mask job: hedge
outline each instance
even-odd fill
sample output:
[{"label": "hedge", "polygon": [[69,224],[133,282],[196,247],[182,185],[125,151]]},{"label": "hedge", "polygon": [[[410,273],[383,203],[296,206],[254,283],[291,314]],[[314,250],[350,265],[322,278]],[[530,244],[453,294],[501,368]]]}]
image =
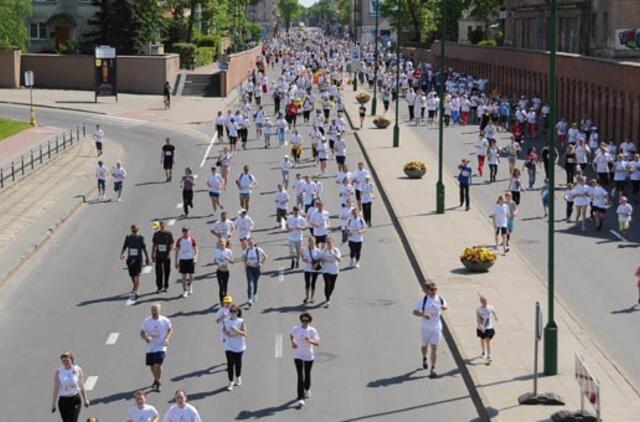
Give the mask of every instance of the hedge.
[{"label": "hedge", "polygon": [[181,68],[192,68],[196,58],[196,54],[197,48],[195,44],[189,43],[174,43],[171,49],[171,51],[180,55],[180,64]]},{"label": "hedge", "polygon": [[199,47],[196,49],[195,62],[195,66],[198,67],[213,63],[216,57],[217,50],[213,47]]}]

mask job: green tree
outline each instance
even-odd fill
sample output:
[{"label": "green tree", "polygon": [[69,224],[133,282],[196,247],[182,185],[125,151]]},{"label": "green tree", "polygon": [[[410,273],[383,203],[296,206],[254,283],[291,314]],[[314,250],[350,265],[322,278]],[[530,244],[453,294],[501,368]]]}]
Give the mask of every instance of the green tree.
[{"label": "green tree", "polygon": [[284,24],[285,30],[288,33],[290,26],[291,22],[300,14],[301,8],[297,0],[278,0],[278,10],[281,18]]},{"label": "green tree", "polygon": [[32,11],[31,0],[0,0],[0,48],[15,46],[25,50],[29,39],[28,29],[25,24],[26,20],[31,16]]}]

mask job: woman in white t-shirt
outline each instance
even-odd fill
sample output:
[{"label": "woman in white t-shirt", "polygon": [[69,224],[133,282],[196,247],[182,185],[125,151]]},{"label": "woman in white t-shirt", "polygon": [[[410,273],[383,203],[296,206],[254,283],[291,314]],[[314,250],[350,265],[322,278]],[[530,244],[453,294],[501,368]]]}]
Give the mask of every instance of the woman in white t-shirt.
[{"label": "woman in white t-shirt", "polygon": [[330,301],[331,296],[335,288],[335,286],[339,272],[339,264],[341,260],[341,253],[339,248],[335,247],[332,238],[328,237],[327,236],[325,246],[322,250],[321,261],[322,259],[322,270],[325,287],[324,289],[325,297],[325,308],[329,307],[331,302]]},{"label": "woman in white t-shirt", "polygon": [[51,410],[55,413],[56,407],[56,403],[63,422],[78,422],[83,402],[86,408],[90,405],[84,387],[84,375],[82,370],[79,366],[75,364],[73,352],[65,351],[60,356],[62,364],[56,371],[54,375],[54,385]]},{"label": "woman in white t-shirt", "polygon": [[640,191],[640,153],[635,153],[633,159],[628,162],[630,174],[629,178],[630,178],[633,193],[636,198],[636,204],[638,201],[638,194]]},{"label": "woman in white t-shirt", "polygon": [[483,359],[485,356],[489,364],[491,361],[491,350],[490,343],[495,334],[493,322],[498,320],[494,307],[488,304],[488,300],[484,297],[480,295],[480,302],[481,306],[476,310],[476,322],[477,326],[476,333],[480,340],[482,355]]},{"label": "woman in white t-shirt", "polygon": [[613,165],[614,179],[615,186],[615,190],[618,195],[623,195],[627,179],[629,176],[629,167],[628,162],[623,153],[618,153],[616,160]]},{"label": "woman in white t-shirt", "polygon": [[508,221],[510,213],[509,206],[504,202],[504,198],[501,194],[497,200],[493,215],[493,222],[495,230],[495,249],[497,250],[499,247],[499,241],[502,236],[502,243],[504,248],[504,252],[507,253],[509,249],[507,241],[508,227]]},{"label": "woman in white t-shirt", "polygon": [[300,326],[296,326],[291,330],[290,337],[291,346],[293,350],[293,356],[297,374],[297,392],[298,406],[301,407],[305,404],[305,399],[310,398],[311,376],[311,371],[315,356],[314,353],[314,347],[319,347],[319,342],[320,338],[316,329],[310,325],[312,318],[308,312],[303,312],[300,316]]},{"label": "woman in white t-shirt", "polygon": [[232,391],[235,385],[239,386],[243,383],[241,379],[242,359],[243,352],[246,350],[246,342],[245,340],[247,332],[244,320],[241,317],[243,312],[236,305],[232,305],[229,309],[229,318],[223,320],[222,324],[223,344],[227,360],[227,372],[229,383],[227,390]]},{"label": "woman in white t-shirt", "polygon": [[591,201],[590,194],[590,190],[588,186],[586,186],[586,178],[583,176],[578,178],[577,182],[572,192],[572,195],[574,200],[574,204],[576,211],[576,225],[581,225],[582,231],[586,230],[585,224],[586,218],[586,211],[587,207]]},{"label": "woman in white t-shirt", "polygon": [[321,270],[322,260],[321,262],[322,252],[316,245],[316,242],[314,236],[308,236],[308,244],[306,248],[303,248],[302,253],[303,269],[305,285],[305,298],[302,303],[314,303],[314,299],[316,283],[319,274]]},{"label": "woman in white t-shirt", "polygon": [[490,171],[490,176],[489,183],[495,182],[497,174],[499,162],[499,149],[497,146],[497,142],[495,139],[491,139],[488,146],[486,154],[487,154],[487,160]]},{"label": "woman in white t-shirt", "polygon": [[601,230],[603,222],[605,220],[608,203],[608,192],[600,185],[596,179],[592,179],[590,183],[590,191],[589,191],[592,204],[593,215],[596,226],[596,230]]}]

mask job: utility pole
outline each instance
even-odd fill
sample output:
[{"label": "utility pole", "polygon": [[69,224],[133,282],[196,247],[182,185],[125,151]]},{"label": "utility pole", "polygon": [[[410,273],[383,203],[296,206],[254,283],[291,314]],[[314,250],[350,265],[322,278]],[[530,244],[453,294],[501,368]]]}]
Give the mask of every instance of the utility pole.
[{"label": "utility pole", "polygon": [[378,63],[378,47],[379,25],[379,8],[380,0],[373,0],[373,4],[375,8],[375,28],[374,41],[375,45],[374,50],[374,83],[372,104],[371,111],[371,116],[376,116],[377,100],[377,85]]},{"label": "utility pole", "polygon": [[399,96],[400,62],[400,39],[401,3],[402,0],[398,1],[396,24],[396,90],[395,113],[395,124],[393,130],[393,147],[395,148],[399,147]]},{"label": "utility pole", "polygon": [[436,187],[436,212],[442,215],[445,211],[445,187],[443,181],[443,147],[444,129],[443,125],[444,113],[445,87],[445,76],[446,72],[445,59],[446,25],[447,21],[447,0],[442,0],[442,11],[440,53],[439,97],[439,138],[438,161],[438,179]]}]

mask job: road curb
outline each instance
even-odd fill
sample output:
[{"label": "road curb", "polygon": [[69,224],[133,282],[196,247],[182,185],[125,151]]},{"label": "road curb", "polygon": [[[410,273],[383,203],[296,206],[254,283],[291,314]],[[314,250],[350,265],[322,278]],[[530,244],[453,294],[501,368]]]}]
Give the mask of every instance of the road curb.
[{"label": "road curb", "polygon": [[[84,109],[66,107],[54,106],[42,104],[33,104],[34,107],[39,108],[43,108],[60,110],[78,112],[91,114],[102,115],[106,115],[109,113],[88,110]],[[14,105],[21,106],[25,106],[30,107],[31,105],[30,103],[10,101],[0,100],[0,104]]]},{"label": "road curb", "polygon": [[[412,268],[420,285],[424,288],[428,279],[421,267],[417,257],[410,242],[385,190],[360,137],[346,108],[344,111],[365,161],[376,183],[378,191],[387,211],[390,215],[392,223],[400,239],[403,248],[410,262]],[[477,422],[490,422],[491,418],[488,411],[484,405],[483,397],[476,387],[476,380],[467,368],[466,363],[457,345],[455,334],[450,329],[446,319],[443,315],[443,334],[446,342],[451,351],[453,358],[457,365],[470,397],[478,414]]]}]

